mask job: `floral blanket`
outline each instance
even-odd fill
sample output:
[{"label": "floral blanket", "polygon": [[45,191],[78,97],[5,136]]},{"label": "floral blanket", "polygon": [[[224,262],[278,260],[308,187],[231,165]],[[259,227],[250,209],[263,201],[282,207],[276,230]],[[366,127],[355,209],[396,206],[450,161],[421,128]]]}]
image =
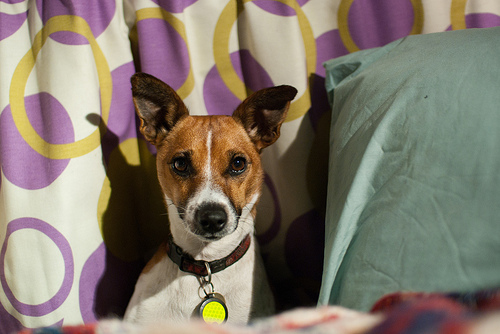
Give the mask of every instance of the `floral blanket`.
[{"label": "floral blanket", "polygon": [[375,304],[370,312],[359,312],[336,306],[329,306],[314,308],[303,308],[290,311],[265,319],[257,321],[247,326],[211,325],[195,321],[185,324],[153,324],[146,326],[139,326],[116,320],[104,320],[96,323],[72,327],[46,328],[23,331],[19,334],[112,334],[151,333],[155,334],[170,333],[224,333],[248,334],[281,333],[285,334],[302,333],[376,334],[407,333],[448,333],[452,334],[473,333],[500,333],[500,288],[472,293],[437,294],[404,292],[385,296]]}]

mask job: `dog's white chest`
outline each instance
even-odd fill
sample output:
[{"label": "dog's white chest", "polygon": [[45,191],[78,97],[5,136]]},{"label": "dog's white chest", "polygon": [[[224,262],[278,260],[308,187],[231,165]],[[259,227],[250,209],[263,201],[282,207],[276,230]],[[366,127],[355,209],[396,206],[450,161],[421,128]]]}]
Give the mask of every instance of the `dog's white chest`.
[{"label": "dog's white chest", "polygon": [[[142,275],[137,283],[134,295],[127,309],[125,319],[131,321],[145,324],[157,322],[163,319],[185,321],[191,318],[191,314],[194,309],[191,305],[196,304],[199,299],[197,282],[196,277],[186,275],[170,280],[155,273],[160,268],[155,268],[150,272]],[[163,276],[168,276],[164,273]]]},{"label": "dog's white chest", "polygon": [[[146,324],[165,320],[178,322],[187,321],[195,317],[199,306],[206,296],[201,287],[197,276],[180,271],[170,259],[166,257],[148,272],[142,274],[137,283],[135,291],[126,312],[125,320]],[[212,283],[215,292],[219,293],[224,297],[228,311],[228,323],[247,323],[251,315],[254,290],[253,273],[254,267],[250,258],[254,254],[247,254],[248,259],[244,259],[223,271],[212,275]],[[265,289],[266,293],[270,293],[269,289]],[[272,304],[272,301],[262,301]],[[269,313],[273,305],[269,306]]]}]

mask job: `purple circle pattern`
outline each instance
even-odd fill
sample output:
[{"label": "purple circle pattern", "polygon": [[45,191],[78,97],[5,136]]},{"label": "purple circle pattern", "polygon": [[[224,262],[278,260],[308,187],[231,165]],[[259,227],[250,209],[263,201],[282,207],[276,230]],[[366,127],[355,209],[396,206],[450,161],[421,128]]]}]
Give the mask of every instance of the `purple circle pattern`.
[{"label": "purple circle pattern", "polygon": [[296,14],[293,8],[292,8],[286,4],[277,1],[259,0],[253,0],[252,3],[269,13],[280,16],[293,16]]},{"label": "purple circle pattern", "polygon": [[316,130],[318,123],[325,112],[329,112],[330,108],[325,88],[325,80],[326,72],[323,63],[327,60],[345,55],[349,53],[343,43],[338,30],[332,30],[323,34],[316,39],[317,56],[316,69],[311,81],[311,107],[307,114],[310,120],[314,130]]},{"label": "purple circle pattern", "polygon": [[84,323],[91,323],[96,321],[97,317],[94,312],[94,293],[89,293],[89,291],[96,291],[99,281],[105,270],[106,265],[105,260],[105,247],[102,243],[97,249],[86,261],[82,269],[79,286],[79,296],[80,310]]},{"label": "purple circle pattern", "polygon": [[465,19],[467,28],[488,28],[493,27],[500,26],[500,16],[494,14],[488,13],[473,13],[466,15]]},{"label": "purple circle pattern", "polygon": [[209,115],[231,115],[236,108],[241,102],[227,87],[220,76],[216,67],[215,66],[206,74],[203,90],[203,94],[206,110]]},{"label": "purple circle pattern", "polygon": [[[130,78],[135,71],[133,63],[131,62],[123,65],[112,71],[111,74],[113,84],[112,97],[109,116],[107,126],[107,130],[101,141],[101,146],[106,166],[109,162],[109,157],[111,153],[119,144],[128,139],[137,137],[137,132],[134,109],[130,85]],[[100,117],[97,114],[92,116]],[[100,120],[95,120],[94,123]]]},{"label": "purple circle pattern", "polygon": [[[137,22],[137,27],[141,65],[141,71],[154,75],[169,85],[175,90],[179,89],[185,82],[190,70],[190,63],[187,45],[183,39],[169,23],[161,19],[145,19]],[[170,65],[175,63],[175,67]]]},{"label": "purple circle pattern", "polygon": [[11,15],[4,13],[0,13],[0,21],[2,24],[0,31],[0,41],[10,36],[16,32],[22,25],[26,21],[27,17],[27,12]]},{"label": "purple circle pattern", "polygon": [[82,269],[79,285],[79,296],[80,310],[84,323],[92,323],[103,317],[116,316],[123,316],[129,300],[133,292],[134,287],[141,270],[141,265],[137,262],[126,263],[113,256],[103,243],[91,254],[85,263]]},{"label": "purple circle pattern", "polygon": [[[72,15],[82,17],[89,25],[95,38],[99,36],[109,25],[115,13],[115,1],[111,0],[88,0],[84,1],[64,0],[56,0],[52,1],[36,0],[36,7],[44,26],[50,18],[61,15]],[[86,38],[76,33],[69,31],[62,31],[51,34],[51,38],[61,43],[71,45],[79,45],[88,44]]]},{"label": "purple circle pattern", "polygon": [[365,49],[379,47],[398,39],[406,36],[411,32],[413,25],[413,17],[414,10],[410,0],[354,0],[351,5],[348,16],[348,23],[349,31],[353,40],[360,49]]},{"label": "purple circle pattern", "polygon": [[195,3],[198,0],[152,0],[153,2],[157,4],[162,8],[169,12],[174,13],[181,13],[188,7]]},{"label": "purple circle pattern", "polygon": [[[493,27],[500,26],[500,16],[494,14],[488,13],[473,13],[465,15],[466,28],[489,28]],[[449,26],[445,31],[451,31],[453,27]]]},{"label": "purple circle pattern", "polygon": [[[56,229],[47,223],[41,220],[34,218],[26,217],[11,221],[8,225],[4,243],[0,252],[0,281],[6,296],[14,308],[23,315],[39,317],[48,314],[62,305],[66,299],[72,287],[74,274],[74,264],[70,244],[62,234]],[[27,304],[22,302],[17,299],[8,284],[5,274],[5,259],[9,238],[13,233],[23,229],[33,229],[44,234],[52,240],[61,252],[65,266],[65,272],[63,281],[61,286],[57,293],[50,299],[43,303],[35,305]]]},{"label": "purple circle pattern", "polygon": [[5,333],[14,333],[19,331],[23,329],[24,327],[21,322],[10,314],[3,306],[0,301],[0,317],[2,329]]},{"label": "purple circle pattern", "polygon": [[[295,10],[291,7],[286,4],[277,1],[265,0],[255,0],[251,2],[256,5],[260,8],[274,15],[281,16],[292,16],[296,15]],[[306,4],[310,0],[297,0],[298,5],[301,7]]]},{"label": "purple circle pattern", "polygon": [[[242,101],[233,95],[220,76],[220,75],[215,65],[206,76],[203,89],[203,94],[208,115],[231,115],[233,112]],[[247,87],[253,91],[268,87],[274,86],[273,82],[269,75],[265,70],[255,59],[248,50],[244,49],[230,54],[230,58],[234,69],[240,80],[246,83]]]},{"label": "purple circle pattern", "polygon": [[136,137],[137,131],[135,121],[134,104],[133,106],[132,93],[130,87],[130,78],[135,71],[132,61],[117,68],[111,72],[111,74],[113,85],[113,91],[107,128],[120,136],[120,142],[130,138]]},{"label": "purple circle pattern", "polygon": [[[51,184],[66,169],[70,159],[56,160],[43,157],[26,143],[18,131],[13,119],[10,106],[7,106],[0,116],[0,154],[3,173],[8,180],[19,187],[31,190],[44,188]],[[53,144],[62,144],[74,142],[74,133],[71,120],[65,109],[54,97],[47,93],[39,93],[25,98],[26,111],[31,124],[37,133],[46,141]]]}]

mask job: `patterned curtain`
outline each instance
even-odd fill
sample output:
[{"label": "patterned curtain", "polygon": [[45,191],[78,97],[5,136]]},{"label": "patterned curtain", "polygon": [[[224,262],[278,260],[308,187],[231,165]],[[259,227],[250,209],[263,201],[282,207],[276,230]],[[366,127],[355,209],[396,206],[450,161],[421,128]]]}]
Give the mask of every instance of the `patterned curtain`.
[{"label": "patterned curtain", "polygon": [[379,46],[410,34],[500,25],[500,3],[496,0],[471,1],[459,0],[432,1],[414,0],[217,0],[0,0],[0,334],[27,327],[94,322],[102,316],[122,315],[141,268],[167,234],[167,219],[156,179],[154,148],[147,144],[138,133],[131,96],[129,78],[136,70],[153,74],[171,85],[185,101],[192,114],[231,114],[238,104],[253,91],[273,85],[290,84],[299,90],[277,143],[264,151],[265,185],[256,223],[257,234],[281,310],[304,305],[315,305],[321,282],[329,136],[329,108],[324,88],[323,61],[359,50]]}]

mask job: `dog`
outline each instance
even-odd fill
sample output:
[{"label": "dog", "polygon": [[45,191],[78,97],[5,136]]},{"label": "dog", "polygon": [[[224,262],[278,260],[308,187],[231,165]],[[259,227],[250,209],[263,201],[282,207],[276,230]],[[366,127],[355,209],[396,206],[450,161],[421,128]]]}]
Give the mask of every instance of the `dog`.
[{"label": "dog", "polygon": [[272,315],[274,311],[274,299],[267,278],[254,233],[254,219],[263,181],[260,152],[279,138],[281,126],[287,114],[291,102],[298,92],[294,87],[285,85],[268,88],[257,91],[244,100],[230,116],[225,115],[209,116],[190,116],[187,107],[172,88],[157,78],[145,73],[136,73],[131,77],[133,101],[140,123],[140,132],[157,150],[157,171],[169,218],[170,237],[159,249],[143,270],[138,280],[124,317],[126,321],[145,323],[160,321],[182,322],[199,316],[207,322],[246,324],[250,319]]}]

